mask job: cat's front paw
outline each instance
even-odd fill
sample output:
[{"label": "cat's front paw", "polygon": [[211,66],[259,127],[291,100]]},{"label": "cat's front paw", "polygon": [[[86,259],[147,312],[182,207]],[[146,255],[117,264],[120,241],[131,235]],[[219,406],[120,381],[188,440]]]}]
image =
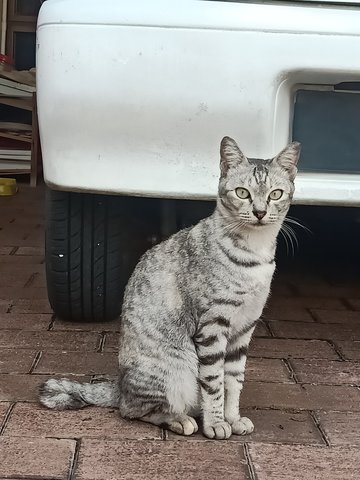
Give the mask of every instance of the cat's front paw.
[{"label": "cat's front paw", "polygon": [[223,439],[227,439],[231,436],[232,432],[232,429],[229,423],[225,421],[221,422],[218,422],[214,424],[208,425],[205,424],[203,428],[203,432],[205,436],[211,439],[216,439],[220,440]]},{"label": "cat's front paw", "polygon": [[246,417],[242,417],[238,420],[237,420],[231,424],[232,433],[236,435],[244,435],[252,433],[254,430],[254,425],[250,419]]}]

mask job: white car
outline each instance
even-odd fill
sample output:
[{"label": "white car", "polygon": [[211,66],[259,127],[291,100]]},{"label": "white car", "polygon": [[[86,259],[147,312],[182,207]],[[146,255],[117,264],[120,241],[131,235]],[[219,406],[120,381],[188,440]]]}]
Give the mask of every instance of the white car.
[{"label": "white car", "polygon": [[127,224],[125,218],[130,197],[147,197],[171,199],[214,199],[217,191],[219,142],[224,135],[233,136],[248,157],[270,158],[291,139],[300,141],[303,147],[296,187],[295,203],[323,205],[360,205],[360,2],[279,2],[237,2],[190,0],[48,0],[42,6],[38,20],[37,59],[38,107],[45,180],[48,186],[46,250],[49,298],[55,312],[62,317],[77,320],[105,320],[118,316],[121,306],[121,292],[131,265],[126,266]]}]

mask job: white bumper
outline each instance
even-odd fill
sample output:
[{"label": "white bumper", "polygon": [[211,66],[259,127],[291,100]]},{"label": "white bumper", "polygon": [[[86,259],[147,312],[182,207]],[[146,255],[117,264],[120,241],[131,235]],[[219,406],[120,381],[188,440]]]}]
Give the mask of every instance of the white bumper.
[{"label": "white bumper", "polygon": [[[298,84],[334,84],[346,81],[360,81],[360,9],[211,2],[188,0],[178,2],[138,0],[47,0],[41,9],[38,26],[37,72],[39,117],[46,183],[57,189],[182,198],[214,198],[217,189],[219,142],[224,135],[234,136],[247,156],[267,158],[279,151],[291,137],[293,94]],[[356,175],[303,174],[297,179],[296,202],[360,205],[360,177]]]}]

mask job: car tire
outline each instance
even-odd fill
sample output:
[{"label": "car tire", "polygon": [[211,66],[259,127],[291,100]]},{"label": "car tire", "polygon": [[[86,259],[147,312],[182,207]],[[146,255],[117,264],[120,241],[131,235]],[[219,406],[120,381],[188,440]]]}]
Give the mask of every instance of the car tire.
[{"label": "car tire", "polygon": [[47,189],[46,204],[46,272],[49,301],[56,316],[66,320],[87,322],[94,321],[109,321],[120,315],[124,289],[130,274],[140,255],[150,245],[142,243],[141,248],[134,248],[129,239],[130,230],[127,226],[126,211],[129,206],[123,197],[116,196],[66,192]]}]

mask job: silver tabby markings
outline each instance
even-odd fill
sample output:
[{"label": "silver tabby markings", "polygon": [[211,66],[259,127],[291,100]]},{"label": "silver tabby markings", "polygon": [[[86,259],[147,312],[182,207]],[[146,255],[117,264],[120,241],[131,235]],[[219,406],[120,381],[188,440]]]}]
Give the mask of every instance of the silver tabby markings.
[{"label": "silver tabby markings", "polygon": [[233,434],[241,435],[252,432],[254,427],[250,419],[240,416],[239,399],[243,384],[248,345],[269,294],[271,281],[275,267],[274,257],[277,237],[292,199],[300,145],[294,142],[271,160],[247,159],[234,140],[226,136],[221,143],[220,176],[217,205],[213,214],[193,227],[181,231],[150,250],[141,258],[126,287],[121,319],[118,381],[95,384],[82,384],[64,379],[47,381],[41,388],[40,401],[48,407],[57,409],[78,408],[90,405],[118,407],[121,417],[134,418],[164,426],[179,434],[190,435],[199,428],[194,417],[201,417],[203,434],[210,438],[223,439]]}]

